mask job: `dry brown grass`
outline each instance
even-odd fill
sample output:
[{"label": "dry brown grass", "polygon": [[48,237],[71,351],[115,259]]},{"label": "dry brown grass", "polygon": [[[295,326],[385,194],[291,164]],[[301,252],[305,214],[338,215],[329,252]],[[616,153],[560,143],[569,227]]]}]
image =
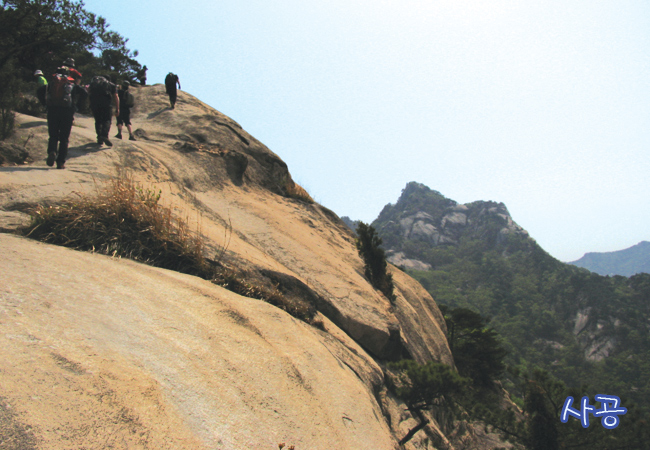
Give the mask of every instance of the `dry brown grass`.
[{"label": "dry brown grass", "polygon": [[[91,251],[115,257],[124,257],[151,265],[201,277],[240,295],[265,301],[308,323],[318,325],[313,321],[316,310],[309,302],[292,300],[283,295],[278,289],[265,287],[244,273],[233,268],[226,268],[218,261],[212,261],[204,257],[205,244],[199,230],[192,231],[186,221],[176,217],[170,208],[160,204],[161,191],[143,187],[125,173],[118,173],[95,197],[81,197],[70,200],[60,205],[51,207],[39,206],[32,211],[32,224],[23,231],[27,236],[40,241],[84,251]],[[226,248],[217,253],[222,257]]]},{"label": "dry brown grass", "polygon": [[284,189],[288,197],[296,199],[301,200],[308,203],[314,203],[314,201],[308,192],[302,187],[289,178],[285,184]]},{"label": "dry brown grass", "polygon": [[155,266],[208,278],[215,270],[203,256],[204,244],[198,232],[193,232],[185,221],[175,218],[171,209],[160,204],[160,193],[138,185],[129,175],[121,174],[116,177],[95,197],[82,197],[68,201],[61,205],[52,207],[39,206],[33,211],[31,224],[26,233],[29,237],[45,242],[81,250],[91,251],[113,256],[128,258]]},{"label": "dry brown grass", "polygon": [[275,306],[285,311],[289,314],[312,325],[322,328],[322,323],[314,320],[316,310],[314,306],[306,301],[301,301],[291,300],[280,291],[277,285],[270,288],[254,282],[248,277],[233,269],[217,270],[212,281],[216,284],[243,296],[262,300]]}]

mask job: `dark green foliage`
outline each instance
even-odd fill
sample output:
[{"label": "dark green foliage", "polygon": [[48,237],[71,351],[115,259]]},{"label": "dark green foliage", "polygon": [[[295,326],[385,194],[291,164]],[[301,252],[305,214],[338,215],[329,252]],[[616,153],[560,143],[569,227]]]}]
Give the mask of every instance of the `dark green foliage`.
[{"label": "dark green foliage", "polygon": [[[108,29],[108,24],[104,18],[86,10],[82,1],[66,0],[49,1],[45,0],[3,0],[0,12],[0,69],[9,61],[15,61],[19,77],[30,79],[35,69],[42,69],[46,74],[50,73],[68,57],[75,58],[77,67],[81,69],[92,69],[91,65],[98,70],[118,71],[122,73],[139,70],[141,65],[131,59],[138,54],[130,51],[126,48],[127,39]],[[100,55],[97,59],[94,52]]]},{"label": "dark green foliage", "polygon": [[356,231],[358,237],[356,243],[358,251],[364,262],[365,275],[374,287],[380,291],[390,300],[394,301],[394,288],[392,279],[392,275],[387,272],[387,264],[384,251],[381,247],[382,241],[377,234],[374,228],[360,221]]},{"label": "dark green foliage", "polygon": [[[540,442],[540,448],[554,448],[552,422],[556,424],[559,448],[637,449],[648,448],[647,415],[650,410],[650,338],[650,275],[604,277],[558,261],[549,255],[524,233],[512,232],[505,227],[507,216],[504,205],[492,202],[477,202],[460,207],[440,194],[416,183],[409,183],[396,205],[388,205],[373,224],[389,249],[432,265],[431,271],[409,271],[431,294],[438,304],[447,304],[450,309],[463,308],[491,318],[490,325],[501,337],[501,346],[508,352],[503,361],[510,368],[498,379],[527,414],[495,408],[499,401],[495,386],[487,387],[480,382],[480,369],[471,374],[473,364],[480,368],[482,354],[468,345],[466,355],[462,354],[457,334],[449,323],[450,340],[459,373],[473,378],[474,383],[463,406],[469,411],[475,402],[474,417],[490,417],[486,422],[510,434],[515,441],[533,448],[533,441]],[[603,393],[620,396],[628,410],[617,430],[604,430],[597,419],[586,432],[576,420],[566,424],[559,423],[559,410],[568,391],[577,398]],[[408,224],[416,215],[451,239],[443,240],[415,238],[408,234]],[[466,225],[443,229],[440,217],[462,210],[467,219]],[[614,346],[601,354],[596,351],[606,341]],[[521,379],[513,373],[517,367],[521,373],[533,374]],[[537,367],[553,375],[538,376]],[[590,384],[589,390],[580,388],[585,381]],[[478,414],[482,410],[489,410],[490,414]]]},{"label": "dark green foliage", "polygon": [[[491,202],[478,202],[466,205],[467,225],[450,230],[455,243],[437,244],[433,241],[406,239],[400,223],[419,212],[426,213],[434,226],[439,226],[435,219],[453,211],[454,202],[423,186],[410,182],[396,205],[388,205],[374,224],[388,249],[404,252],[408,258],[418,259],[433,266],[429,271],[409,271],[431,294],[438,304],[445,304],[452,308],[467,308],[491,319],[490,325],[503,339],[502,345],[508,354],[504,361],[510,366],[521,366],[527,371],[536,366],[544,368],[571,386],[578,386],[582,380],[588,380],[603,391],[629,392],[632,399],[646,409],[650,409],[650,362],[650,339],[647,328],[650,318],[650,274],[639,274],[630,278],[601,276],[556,260],[523,233],[502,233],[498,230],[504,225],[503,213],[489,215],[487,208],[506,212],[504,205]],[[595,355],[588,361],[588,349],[607,341],[614,342],[614,347],[606,358],[596,361],[601,356]],[[579,314],[589,317],[582,328],[575,328]],[[462,358],[455,352],[459,370],[464,373]],[[505,387],[512,387],[506,377]]]},{"label": "dark green foliage", "polygon": [[545,371],[535,370],[530,374],[516,377],[524,399],[522,414],[506,407],[498,407],[498,397],[486,397],[482,403],[471,407],[472,416],[481,420],[509,441],[522,445],[531,450],[555,450],[565,448],[603,450],[626,449],[650,449],[650,435],[647,425],[647,416],[622,397],[622,405],[628,408],[628,414],[620,416],[621,424],[615,430],[608,430],[602,427],[600,419],[590,416],[590,428],[583,428],[577,419],[571,417],[567,423],[560,422],[561,409],[566,398],[571,395],[578,403],[583,396],[590,397],[590,404],[598,408],[600,405],[593,399],[596,392],[585,385],[571,389]]},{"label": "dark green foliage", "polygon": [[15,118],[14,111],[18,104],[18,100],[14,93],[19,91],[24,87],[24,83],[19,79],[14,76],[14,66],[10,61],[0,68],[0,140],[3,140],[12,135],[15,127]]},{"label": "dark green foliage", "polygon": [[529,380],[526,387],[527,389],[524,410],[528,416],[528,434],[529,448],[532,450],[559,450],[558,433],[558,418],[546,394],[548,394],[543,385],[533,380]]},{"label": "dark green foliage", "polygon": [[423,413],[435,405],[446,407],[446,409],[453,408],[455,398],[461,396],[461,390],[468,385],[468,380],[461,377],[456,371],[444,364],[431,361],[421,365],[413,360],[402,360],[396,363],[388,363],[389,369],[398,372],[396,376],[389,372],[388,385],[393,389],[397,396],[405,402],[409,410],[418,420],[418,424],[407,433],[399,442],[400,447],[410,440],[415,434],[426,426],[428,422]]},{"label": "dark green foliage", "polygon": [[435,401],[444,397],[448,400],[456,394],[467,384],[467,380],[462,377],[450,367],[444,364],[436,362],[429,362],[425,364],[419,364],[413,360],[404,360],[389,364],[390,368],[398,372],[398,380],[395,384],[395,392],[410,408],[422,410],[433,406]]},{"label": "dark green foliage", "polygon": [[505,368],[504,359],[507,353],[502,346],[495,330],[487,327],[489,320],[477,313],[465,308],[450,309],[444,305],[439,305],[447,323],[449,345],[453,355],[456,366],[460,374],[473,380],[474,384],[486,387],[491,386],[494,381],[499,379]]},{"label": "dark green foliage", "polygon": [[0,138],[4,139],[11,133],[13,126],[13,110],[17,109],[23,92],[36,91],[33,74],[36,69],[42,70],[47,77],[68,58],[74,58],[78,69],[88,79],[97,74],[109,74],[124,79],[133,79],[136,73],[142,66],[134,59],[138,52],[131,52],[126,46],[127,40],[114,31],[110,31],[105,19],[86,10],[82,1],[66,0],[3,0],[0,6]]},{"label": "dark green foliage", "polygon": [[[503,344],[509,355],[506,359],[509,365],[536,366],[545,368],[571,386],[577,386],[583,378],[604,389],[615,389],[619,392],[629,392],[638,404],[647,405],[650,394],[650,387],[646,381],[650,376],[650,340],[646,326],[650,317],[650,275],[640,274],[630,278],[616,277],[604,277],[560,263],[550,258],[528,250],[513,251],[506,258],[498,248],[492,249],[474,241],[465,241],[456,247],[434,248],[427,252],[435,257],[424,261],[447,261],[429,272],[410,272],[431,294],[436,301],[454,307],[467,308],[492,317],[491,326],[503,337]],[[610,356],[599,362],[586,360],[584,349],[591,341],[589,336],[597,333],[603,339],[613,339],[617,346]],[[576,336],[576,318],[579,312],[588,312],[589,318],[583,330]],[[515,239],[510,244],[511,251],[517,244]]]}]

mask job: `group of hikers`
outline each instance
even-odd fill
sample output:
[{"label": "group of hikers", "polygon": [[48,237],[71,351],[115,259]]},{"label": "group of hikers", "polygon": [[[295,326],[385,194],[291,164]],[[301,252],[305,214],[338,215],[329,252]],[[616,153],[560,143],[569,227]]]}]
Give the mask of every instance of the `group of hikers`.
[{"label": "group of hikers", "polygon": [[[135,106],[134,96],[129,90],[131,83],[125,80],[118,86],[114,77],[94,76],[88,85],[81,86],[82,74],[76,69],[74,59],[68,57],[48,81],[40,69],[33,74],[37,79],[37,97],[40,103],[47,108],[48,143],[46,164],[52,168],[56,162],[57,169],[64,169],[68,151],[69,140],[75,112],[82,109],[87,98],[94,118],[98,146],[104,144],[110,147],[114,144],[108,139],[114,112],[117,120],[117,130],[116,138],[122,139],[123,126],[126,126],[129,134],[129,140],[135,141],[130,118],[131,109]],[[177,74],[169,73],[165,79],[166,91],[170,99],[171,109],[174,109],[177,98],[176,86],[181,87]],[[141,85],[146,84],[146,65],[144,71],[137,74]]]}]

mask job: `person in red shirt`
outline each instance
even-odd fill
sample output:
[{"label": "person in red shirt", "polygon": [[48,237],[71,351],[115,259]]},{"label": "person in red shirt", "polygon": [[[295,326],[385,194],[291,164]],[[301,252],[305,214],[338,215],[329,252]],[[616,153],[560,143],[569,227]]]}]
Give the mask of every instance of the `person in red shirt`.
[{"label": "person in red shirt", "polygon": [[68,68],[69,74],[70,77],[73,78],[75,84],[79,85],[82,77],[82,75],[75,67],[75,62],[73,58],[69,58],[64,61],[63,65]]}]

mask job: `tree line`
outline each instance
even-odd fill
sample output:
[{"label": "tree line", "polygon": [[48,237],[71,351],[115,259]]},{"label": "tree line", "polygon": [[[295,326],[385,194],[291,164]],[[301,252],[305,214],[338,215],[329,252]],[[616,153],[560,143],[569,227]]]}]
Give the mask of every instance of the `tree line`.
[{"label": "tree line", "polygon": [[79,71],[87,78],[98,74],[133,80],[142,67],[136,59],[138,53],[127,48],[128,39],[109,29],[109,25],[104,18],[86,10],[82,1],[66,0],[3,0],[0,9],[0,140],[7,137],[13,132],[14,120],[13,111],[21,109],[24,98],[23,92],[29,92],[35,70],[42,70],[44,74],[51,74],[68,58],[73,58]]}]

